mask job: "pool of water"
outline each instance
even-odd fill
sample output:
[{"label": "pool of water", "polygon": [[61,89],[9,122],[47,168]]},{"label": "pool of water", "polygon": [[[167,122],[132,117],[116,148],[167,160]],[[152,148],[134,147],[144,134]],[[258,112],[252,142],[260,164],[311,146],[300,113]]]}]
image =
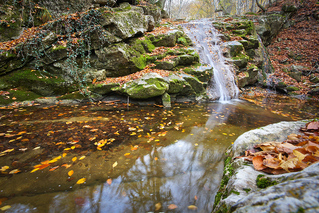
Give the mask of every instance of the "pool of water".
[{"label": "pool of water", "polygon": [[1,125],[0,138],[0,198],[1,206],[11,207],[6,212],[165,212],[169,211],[180,212],[194,212],[194,207],[199,212],[211,212],[215,195],[218,189],[223,171],[223,154],[239,135],[249,130],[272,123],[313,117],[317,116],[312,110],[318,106],[318,102],[309,104],[310,108],[286,107],[297,105],[287,101],[281,108],[273,102],[273,109],[244,101],[236,100],[224,103],[176,104],[170,109],[165,109],[159,106],[127,106],[123,104],[103,103],[88,105],[62,106],[37,106],[21,108],[2,108],[0,112]]}]

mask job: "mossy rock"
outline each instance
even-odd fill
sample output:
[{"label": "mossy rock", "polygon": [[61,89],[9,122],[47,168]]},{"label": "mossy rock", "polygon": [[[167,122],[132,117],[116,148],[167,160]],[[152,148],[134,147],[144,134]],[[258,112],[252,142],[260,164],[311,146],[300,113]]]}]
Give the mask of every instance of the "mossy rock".
[{"label": "mossy rock", "polygon": [[67,84],[62,78],[51,75],[48,73],[35,70],[27,69],[22,70],[18,70],[0,78],[0,83],[4,81],[8,84],[12,85],[12,87],[19,87],[24,89],[28,91],[31,91],[42,96],[46,96],[59,95],[64,94],[70,91],[74,91],[76,88],[76,86],[72,86]]},{"label": "mossy rock", "polygon": [[168,92],[169,84],[164,78],[159,75],[155,73],[146,73],[142,78],[126,83],[120,87],[116,88],[112,89],[114,90],[135,99],[145,99],[159,96],[163,95],[167,90]]},{"label": "mossy rock", "polygon": [[113,91],[112,89],[120,86],[120,84],[116,83],[112,83],[108,84],[92,84],[89,89],[91,92],[96,93],[100,95],[105,95]]},{"label": "mossy rock", "polygon": [[183,70],[184,72],[194,76],[200,81],[203,82],[208,82],[212,79],[213,73],[213,68],[209,68],[205,69],[202,67],[197,67],[199,68],[193,67],[195,68],[187,68]]},{"label": "mossy rock", "polygon": [[235,56],[237,57],[232,57],[231,60],[231,62],[237,66],[239,68],[245,68],[247,65],[249,58],[247,55],[240,54],[240,55]]},{"label": "mossy rock", "polygon": [[153,63],[157,66],[155,66],[156,69],[169,70],[173,70],[178,64],[178,60],[171,60],[167,61],[156,61]]},{"label": "mossy rock", "polygon": [[0,75],[2,75],[8,73],[12,71],[20,68],[24,66],[27,60],[28,59],[23,59],[19,57],[15,54],[9,51],[2,51],[2,53],[0,49]]},{"label": "mossy rock", "polygon": [[196,93],[192,87],[186,80],[179,76],[174,74],[172,74],[165,78],[169,83],[169,88],[167,92],[170,94],[187,95],[195,95]]},{"label": "mossy rock", "polygon": [[6,105],[10,104],[14,102],[31,101],[41,97],[41,95],[39,95],[31,91],[27,91],[23,89],[18,88],[14,89],[8,90],[9,94],[4,96],[0,96],[0,105]]}]

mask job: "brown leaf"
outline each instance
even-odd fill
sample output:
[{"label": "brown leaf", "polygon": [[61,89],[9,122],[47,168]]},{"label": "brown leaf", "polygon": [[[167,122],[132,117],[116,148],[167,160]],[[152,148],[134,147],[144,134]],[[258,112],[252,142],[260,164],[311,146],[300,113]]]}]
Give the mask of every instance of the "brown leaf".
[{"label": "brown leaf", "polygon": [[255,169],[258,170],[262,170],[266,168],[267,167],[263,165],[263,161],[264,157],[262,156],[255,156],[252,161]]},{"label": "brown leaf", "polygon": [[308,130],[319,130],[319,122],[318,121],[314,122],[314,121],[306,124],[307,131]]},{"label": "brown leaf", "polygon": [[280,159],[276,158],[271,158],[263,160],[263,165],[269,167],[269,168],[278,169],[282,161]]}]

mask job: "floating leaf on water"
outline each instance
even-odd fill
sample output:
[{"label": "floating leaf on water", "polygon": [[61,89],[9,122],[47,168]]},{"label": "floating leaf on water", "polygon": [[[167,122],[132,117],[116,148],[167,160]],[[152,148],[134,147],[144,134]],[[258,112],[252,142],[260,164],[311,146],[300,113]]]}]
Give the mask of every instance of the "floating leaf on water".
[{"label": "floating leaf on water", "polygon": [[107,182],[110,186],[112,182],[112,179],[107,179],[106,183]]},{"label": "floating leaf on water", "polygon": [[39,168],[37,168],[33,169],[30,173],[34,173],[34,172],[39,170]]},{"label": "floating leaf on water", "polygon": [[87,178],[82,178],[78,180],[76,184],[81,184],[85,183],[86,179]]},{"label": "floating leaf on water", "polygon": [[70,165],[72,164],[65,164],[61,165],[61,167],[65,167],[66,169],[72,166]]},{"label": "floating leaf on water", "polygon": [[160,210],[162,206],[161,203],[156,203],[155,206],[155,211],[156,211]]},{"label": "floating leaf on water", "polygon": [[9,174],[15,174],[21,172],[19,169],[15,169],[11,171],[10,170]]},{"label": "floating leaf on water", "polygon": [[56,167],[52,167],[49,171],[53,171],[57,169],[58,168],[60,167],[58,166],[54,166]]},{"label": "floating leaf on water", "polygon": [[177,205],[173,204],[170,204],[168,207],[169,210],[172,210],[177,208]]},{"label": "floating leaf on water", "polygon": [[113,164],[113,168],[117,166],[118,165],[117,161]]},{"label": "floating leaf on water", "polygon": [[154,160],[157,161],[158,159],[158,157],[155,157]]},{"label": "floating leaf on water", "polygon": [[5,211],[11,208],[11,206],[9,205],[7,205],[2,207],[1,206],[0,210]]},{"label": "floating leaf on water", "polygon": [[3,172],[7,170],[8,168],[9,170],[9,166],[5,166],[1,167],[0,171]]},{"label": "floating leaf on water", "polygon": [[65,157],[67,154],[68,153],[64,153],[63,152],[62,157]]},{"label": "floating leaf on water", "polygon": [[40,146],[36,147],[32,150],[36,150],[40,148]]},{"label": "floating leaf on water", "polygon": [[68,173],[68,176],[72,176],[74,173],[73,169],[72,171],[71,169]]},{"label": "floating leaf on water", "polygon": [[72,150],[70,148],[65,148],[64,151]]},{"label": "floating leaf on water", "polygon": [[84,160],[82,159],[86,158],[86,156],[82,156],[78,159],[80,160]]},{"label": "floating leaf on water", "polygon": [[132,153],[125,153],[124,156],[127,156],[131,154]]},{"label": "floating leaf on water", "polygon": [[189,204],[188,209],[193,210],[197,210],[197,207],[194,205],[190,205]]},{"label": "floating leaf on water", "polygon": [[74,163],[77,159],[77,157],[73,157],[72,160]]}]

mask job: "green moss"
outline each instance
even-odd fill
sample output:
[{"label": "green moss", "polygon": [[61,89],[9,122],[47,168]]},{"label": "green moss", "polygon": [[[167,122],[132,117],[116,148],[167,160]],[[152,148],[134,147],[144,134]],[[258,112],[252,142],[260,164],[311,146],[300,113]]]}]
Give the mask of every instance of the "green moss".
[{"label": "green moss", "polygon": [[76,92],[75,92],[61,96],[57,99],[60,100],[71,99],[75,99],[82,100],[87,98],[87,97],[78,91]]},{"label": "green moss", "polygon": [[28,100],[34,100],[40,97],[42,97],[41,96],[30,91],[26,91],[18,89],[12,89],[8,91],[9,93],[9,94],[4,96],[0,96],[0,105],[7,105],[14,102],[20,102]]},{"label": "green moss", "polygon": [[278,184],[276,181],[272,181],[271,179],[267,177],[268,178],[264,178],[265,175],[260,174],[257,176],[256,183],[257,187],[260,188],[266,188],[270,186],[272,186]]},{"label": "green moss", "polygon": [[252,190],[249,188],[243,188],[243,190],[247,193],[248,193]]},{"label": "green moss", "polygon": [[63,50],[67,49],[67,47],[62,45],[57,45],[59,46],[55,46],[55,47],[50,49],[50,52],[54,52],[59,50]]},{"label": "green moss", "polygon": [[232,191],[231,189],[230,194],[232,193],[238,195],[240,195],[240,192],[233,190]]},{"label": "green moss", "polygon": [[181,44],[185,46],[189,46],[188,42],[187,41],[184,37],[179,37],[177,41],[177,43]]}]

